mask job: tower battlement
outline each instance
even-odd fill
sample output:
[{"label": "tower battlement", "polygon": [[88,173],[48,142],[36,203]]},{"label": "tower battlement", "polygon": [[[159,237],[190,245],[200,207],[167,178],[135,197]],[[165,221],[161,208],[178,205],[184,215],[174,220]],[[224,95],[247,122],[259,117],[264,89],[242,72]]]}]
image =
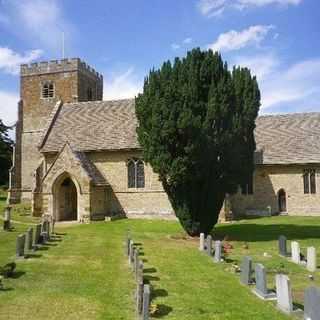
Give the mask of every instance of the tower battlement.
[{"label": "tower battlement", "polygon": [[82,61],[78,58],[69,58],[71,59],[51,60],[52,61],[39,62],[28,64],[22,64],[20,68],[21,75],[22,77],[35,75],[46,74],[58,73],[63,72],[69,72],[78,71],[83,73],[89,76],[97,78],[101,80],[104,78],[100,73],[96,72],[94,68],[90,67],[89,65]]}]

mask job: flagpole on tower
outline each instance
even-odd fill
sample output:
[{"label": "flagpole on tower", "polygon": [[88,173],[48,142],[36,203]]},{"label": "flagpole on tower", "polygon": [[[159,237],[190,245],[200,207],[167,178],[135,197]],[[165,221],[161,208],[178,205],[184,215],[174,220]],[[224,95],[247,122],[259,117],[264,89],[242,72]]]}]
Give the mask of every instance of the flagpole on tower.
[{"label": "flagpole on tower", "polygon": [[62,59],[66,58],[65,57],[65,34],[66,33],[62,32]]}]

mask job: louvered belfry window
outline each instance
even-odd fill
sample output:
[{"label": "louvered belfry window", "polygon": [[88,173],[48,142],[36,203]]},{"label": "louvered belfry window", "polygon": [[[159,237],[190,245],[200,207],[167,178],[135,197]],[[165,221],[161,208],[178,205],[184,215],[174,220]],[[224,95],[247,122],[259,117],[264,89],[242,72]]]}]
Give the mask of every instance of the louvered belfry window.
[{"label": "louvered belfry window", "polygon": [[55,90],[54,83],[50,82],[45,82],[42,86],[42,93],[41,91],[42,98],[46,98],[45,99],[49,98],[53,98],[55,95]]},{"label": "louvered belfry window", "polygon": [[303,177],[304,193],[307,194],[316,194],[316,170],[314,169],[306,169],[305,171],[304,169]]},{"label": "louvered belfry window", "polygon": [[145,181],[144,162],[141,160],[133,159],[129,159],[127,163],[128,177],[128,188],[144,188],[145,186]]}]

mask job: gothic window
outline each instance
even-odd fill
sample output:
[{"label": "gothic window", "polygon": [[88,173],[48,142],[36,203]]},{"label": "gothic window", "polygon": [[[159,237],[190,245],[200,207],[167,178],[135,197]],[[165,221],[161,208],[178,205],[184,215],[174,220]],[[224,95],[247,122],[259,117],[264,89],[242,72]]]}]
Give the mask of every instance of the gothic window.
[{"label": "gothic window", "polygon": [[87,97],[88,101],[94,100],[93,99],[93,93],[92,88],[88,88],[87,91]]},{"label": "gothic window", "polygon": [[131,159],[127,162],[128,178],[128,188],[144,188],[145,186],[145,179],[144,166],[144,162],[141,160]]},{"label": "gothic window", "polygon": [[54,83],[50,82],[47,82],[42,85],[42,90],[41,92],[42,98],[53,98],[55,94],[55,90]]},{"label": "gothic window", "polygon": [[316,171],[313,169],[306,169],[305,171],[304,169],[303,177],[304,193],[307,194],[316,194]]}]

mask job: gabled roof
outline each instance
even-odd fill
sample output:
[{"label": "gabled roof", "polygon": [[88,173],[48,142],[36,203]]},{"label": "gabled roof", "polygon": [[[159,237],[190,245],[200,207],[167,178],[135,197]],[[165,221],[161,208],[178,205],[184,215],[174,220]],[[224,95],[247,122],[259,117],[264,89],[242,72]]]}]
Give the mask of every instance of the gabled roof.
[{"label": "gabled roof", "polygon": [[[72,148],[76,152],[111,150],[119,150],[140,149],[136,134],[137,120],[135,114],[135,103],[133,99],[106,101],[95,101],[63,104],[62,106],[56,106],[48,120],[48,124],[40,145],[40,152],[58,152],[67,141]],[[301,113],[261,116],[257,118],[255,134],[257,149],[256,159],[258,164],[293,164],[320,163],[320,113]]]},{"label": "gabled roof", "polygon": [[312,112],[314,113],[299,113],[276,115],[260,116],[256,121],[255,139],[256,139],[257,150],[261,152],[261,156],[262,164],[293,164],[320,163],[320,113]]},{"label": "gabled roof", "polygon": [[129,149],[135,149],[139,148],[136,132],[137,121],[135,115],[135,109],[134,100],[126,99],[128,100],[106,101],[97,101],[83,102],[63,104],[56,116],[51,118],[54,123],[50,126],[50,130],[40,147],[40,152],[58,152],[67,141],[74,151],[112,150]]}]

